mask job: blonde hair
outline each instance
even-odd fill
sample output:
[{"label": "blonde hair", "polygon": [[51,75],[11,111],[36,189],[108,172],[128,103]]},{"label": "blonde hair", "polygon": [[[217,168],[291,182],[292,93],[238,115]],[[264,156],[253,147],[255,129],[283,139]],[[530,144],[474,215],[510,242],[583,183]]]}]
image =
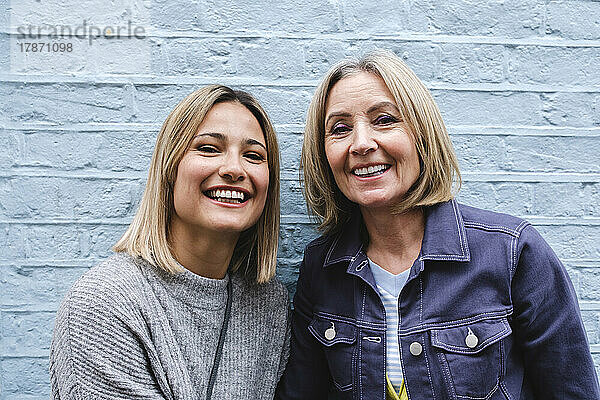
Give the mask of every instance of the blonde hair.
[{"label": "blonde hair", "polygon": [[341,61],[329,70],[317,88],[308,110],[301,159],[301,168],[304,180],[303,190],[309,213],[317,219],[321,231],[328,233],[340,229],[342,225],[356,209],[356,204],[348,200],[338,188],[326,158],[324,143],[326,106],[329,92],[335,84],[344,78],[362,72],[371,73],[381,78],[393,96],[403,119],[410,129],[420,159],[420,174],[416,181],[401,202],[395,206],[394,213],[401,213],[415,207],[431,205],[451,199],[460,188],[461,180],[457,159],[438,107],[428,90],[409,67],[391,52],[378,50],[358,59],[349,59]]},{"label": "blonde hair", "polygon": [[183,269],[173,256],[169,242],[169,231],[171,218],[174,214],[173,191],[179,163],[191,144],[193,138],[210,109],[217,103],[230,102],[239,103],[248,109],[258,121],[261,127],[266,141],[269,176],[268,194],[264,210],[256,224],[240,234],[230,265],[232,272],[242,268],[246,277],[259,283],[266,283],[275,275],[279,227],[279,154],[276,133],[266,113],[256,99],[246,92],[231,89],[221,85],[210,85],[193,92],[180,102],[167,117],[158,135],[149,170],[145,190],[137,212],[125,233],[113,247],[115,252],[125,252],[137,256],[174,274]]}]

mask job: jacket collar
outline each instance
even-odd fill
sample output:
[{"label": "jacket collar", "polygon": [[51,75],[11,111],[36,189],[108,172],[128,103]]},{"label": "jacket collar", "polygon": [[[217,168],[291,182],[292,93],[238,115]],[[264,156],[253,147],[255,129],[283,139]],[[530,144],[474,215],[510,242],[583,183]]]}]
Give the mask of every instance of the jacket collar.
[{"label": "jacket collar", "polygon": [[[452,200],[424,208],[425,218],[425,227],[420,259],[425,260],[438,260],[466,262],[470,261],[470,254],[463,220],[456,200]],[[362,219],[358,210],[335,237],[327,253],[324,264],[324,268],[343,261],[351,264],[355,261],[362,261],[361,251],[363,247],[360,234]]]},{"label": "jacket collar", "polygon": [[466,262],[470,261],[470,253],[466,235],[464,223],[457,203],[454,199],[449,201],[441,203],[425,208],[425,218],[426,220],[421,252],[421,259],[428,260],[441,260]]},{"label": "jacket collar", "polygon": [[362,221],[362,217],[360,211],[357,209],[352,215],[350,219],[335,236],[325,258],[324,267],[344,261],[351,262],[357,258],[361,252],[363,245],[360,236]]}]

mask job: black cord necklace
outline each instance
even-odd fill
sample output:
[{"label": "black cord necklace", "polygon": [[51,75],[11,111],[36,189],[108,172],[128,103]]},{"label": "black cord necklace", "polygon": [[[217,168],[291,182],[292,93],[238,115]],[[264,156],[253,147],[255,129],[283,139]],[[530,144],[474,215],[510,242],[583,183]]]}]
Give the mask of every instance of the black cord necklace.
[{"label": "black cord necklace", "polygon": [[207,395],[206,399],[210,400],[212,396],[212,393],[215,382],[218,369],[223,350],[223,346],[227,330],[230,317],[232,300],[232,278],[230,274],[227,286],[227,296],[225,312],[223,321],[216,352],[209,379],[207,391]]}]

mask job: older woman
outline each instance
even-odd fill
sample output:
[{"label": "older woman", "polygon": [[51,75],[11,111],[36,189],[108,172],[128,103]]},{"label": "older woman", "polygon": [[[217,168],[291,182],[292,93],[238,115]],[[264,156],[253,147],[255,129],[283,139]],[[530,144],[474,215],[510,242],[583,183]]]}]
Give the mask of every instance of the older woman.
[{"label": "older woman", "polygon": [[92,269],[76,282],[62,304],[57,317],[50,358],[53,399],[228,399],[234,398],[271,399],[287,358],[287,330],[288,300],[286,288],[274,278],[279,224],[279,158],[276,136],[268,117],[255,99],[247,93],[216,85],[203,88],[186,97],[168,116],[158,136],[143,197],[132,223],[113,249],[118,253]]},{"label": "older woman", "polygon": [[458,164],[439,111],[430,94],[412,71],[393,54],[374,53],[358,61],[343,61],[329,71],[317,89],[309,109],[302,156],[306,199],[310,210],[318,219],[324,235],[307,245],[294,301],[292,345],[289,363],[278,388],[279,399],[490,399],[599,399],[600,392],[574,290],[563,266],[545,241],[528,222],[518,218],[465,206],[453,200],[453,181],[460,182]]}]

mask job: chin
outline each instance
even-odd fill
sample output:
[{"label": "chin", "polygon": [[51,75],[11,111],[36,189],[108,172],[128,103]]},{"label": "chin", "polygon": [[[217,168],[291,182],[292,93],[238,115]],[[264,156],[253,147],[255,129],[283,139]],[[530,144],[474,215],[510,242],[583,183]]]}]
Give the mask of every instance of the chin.
[{"label": "chin", "polygon": [[367,209],[372,208],[391,207],[396,203],[389,198],[377,196],[369,197],[371,196],[363,196],[359,201],[355,201],[359,206]]},{"label": "chin", "polygon": [[240,233],[252,227],[255,224],[241,224],[238,222],[234,222],[236,223],[226,224],[220,224],[213,226],[213,230],[218,232],[227,233]]},{"label": "chin", "polygon": [[226,215],[221,214],[219,215],[212,215],[209,219],[204,218],[188,220],[188,224],[193,225],[195,230],[199,229],[204,230],[223,233],[240,233],[254,225],[249,218],[238,216]]}]

